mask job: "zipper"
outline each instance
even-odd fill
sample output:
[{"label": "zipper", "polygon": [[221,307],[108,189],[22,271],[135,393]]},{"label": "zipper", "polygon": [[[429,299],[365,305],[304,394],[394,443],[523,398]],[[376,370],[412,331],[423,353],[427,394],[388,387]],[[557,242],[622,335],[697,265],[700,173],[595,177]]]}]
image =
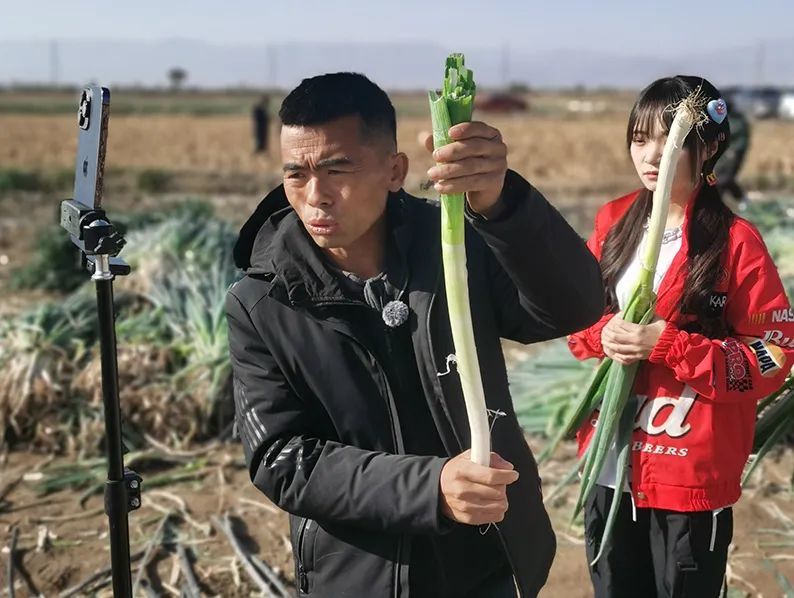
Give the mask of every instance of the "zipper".
[{"label": "zipper", "polygon": [[305,533],[310,521],[308,518],[304,518],[301,524],[299,532],[297,550],[296,554],[297,558],[299,578],[299,591],[303,594],[308,594],[308,578],[303,559],[303,549]]},{"label": "zipper", "polygon": [[442,408],[447,419],[458,446],[459,451],[463,451],[463,446],[443,395],[443,390],[437,376],[438,368],[435,356],[430,324],[433,305],[439,290],[442,272],[440,267],[437,274],[435,287],[429,303],[427,313],[425,325],[428,342],[431,366],[432,366],[431,383],[439,397]]},{"label": "zipper", "polygon": [[394,576],[393,581],[393,598],[399,598],[401,593],[400,590],[400,580],[401,560],[402,556],[404,535],[401,534],[398,539],[397,554],[393,571]]},{"label": "zipper", "polygon": [[[390,426],[394,450],[398,453],[404,453],[404,450],[398,437],[397,430],[398,423],[397,418],[397,414],[393,412],[391,405],[393,399],[386,375],[377,359],[362,342],[350,335],[340,331],[345,336],[358,345],[370,358],[376,367],[380,381],[384,388],[388,396],[386,402],[386,409],[390,422]],[[405,539],[405,535],[400,534],[398,540],[397,551],[397,555],[393,569],[394,580],[393,585],[393,598],[399,598],[401,594],[400,588],[401,558]]]},{"label": "zipper", "polygon": [[[385,402],[386,410],[389,418],[394,452],[401,455],[404,451],[398,438],[397,429],[398,423],[397,414],[393,412],[391,405],[393,399],[385,372],[375,356],[361,341],[345,331],[336,328],[334,329],[355,344],[369,357],[376,368],[379,380],[388,395]],[[401,534],[398,539],[396,560],[393,569],[394,574],[393,593],[394,598],[400,598],[400,572],[401,566],[400,561],[402,554],[405,535]],[[356,306],[370,308],[367,304],[359,301],[343,299],[333,301],[311,302],[313,306],[319,307],[324,306]],[[301,574],[302,570],[299,563],[300,582],[302,587],[305,573]],[[298,543],[302,543],[302,534]]]},{"label": "zipper", "polygon": [[514,584],[518,593],[519,598],[521,598],[522,594],[520,586],[517,581],[516,575],[515,574],[516,568],[512,559],[510,553],[507,543],[498,525],[494,524],[493,526],[496,531],[503,548],[504,549],[504,553],[513,574],[512,576]]},{"label": "zipper", "polygon": [[[426,321],[426,329],[430,353],[431,364],[434,372],[438,371],[435,358],[430,327],[430,322],[432,309],[435,298],[438,292],[441,276],[441,269],[439,269],[434,292],[429,303]],[[508,548],[507,543],[498,525],[495,524],[494,527],[500,542],[502,545],[509,565],[513,573],[513,581],[520,598],[521,595],[520,585],[517,582],[515,574],[516,569]],[[456,430],[450,414],[443,396],[443,390],[436,377],[433,382],[441,400],[442,407],[450,423],[451,428],[462,452],[462,444]]]},{"label": "zipper", "polygon": [[[358,346],[370,359],[375,366],[377,370],[379,381],[385,390],[388,396],[385,402],[386,410],[389,417],[393,446],[393,450],[398,454],[403,451],[397,435],[397,430],[396,415],[393,411],[390,402],[394,400],[391,396],[391,392],[385,372],[375,356],[367,347],[364,343],[354,336],[342,330],[335,328],[336,331],[344,336]],[[369,306],[365,303],[358,301],[346,299],[342,299],[333,301],[312,302],[312,305],[317,307],[330,306],[354,306],[363,307],[369,309]]]}]

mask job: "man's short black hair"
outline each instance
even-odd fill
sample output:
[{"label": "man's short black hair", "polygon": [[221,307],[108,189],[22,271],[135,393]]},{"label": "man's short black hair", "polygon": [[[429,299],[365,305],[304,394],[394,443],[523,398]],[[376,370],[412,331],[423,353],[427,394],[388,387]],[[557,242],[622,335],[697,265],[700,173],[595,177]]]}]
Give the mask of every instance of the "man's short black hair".
[{"label": "man's short black hair", "polygon": [[278,115],[283,125],[290,126],[311,126],[324,124],[336,119],[348,116],[359,116],[362,121],[365,135],[375,134],[382,135],[396,144],[396,119],[394,107],[384,91],[362,74],[346,72],[340,72],[321,75],[305,79],[284,98]]}]

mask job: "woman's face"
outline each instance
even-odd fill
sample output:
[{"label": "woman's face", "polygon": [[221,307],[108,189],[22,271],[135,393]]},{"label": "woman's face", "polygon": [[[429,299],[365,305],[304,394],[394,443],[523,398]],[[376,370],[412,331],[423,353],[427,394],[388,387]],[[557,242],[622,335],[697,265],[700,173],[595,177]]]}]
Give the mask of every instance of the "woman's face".
[{"label": "woman's face", "polygon": [[[658,179],[660,163],[664,147],[667,140],[667,132],[662,122],[658,119],[652,130],[646,131],[639,128],[634,131],[630,146],[630,153],[633,164],[640,179],[645,187],[652,192],[656,190]],[[680,155],[672,186],[672,197],[681,197],[690,195],[699,182],[699,174],[703,163],[698,164],[698,177],[693,173],[691,155],[690,150],[686,146]]]}]

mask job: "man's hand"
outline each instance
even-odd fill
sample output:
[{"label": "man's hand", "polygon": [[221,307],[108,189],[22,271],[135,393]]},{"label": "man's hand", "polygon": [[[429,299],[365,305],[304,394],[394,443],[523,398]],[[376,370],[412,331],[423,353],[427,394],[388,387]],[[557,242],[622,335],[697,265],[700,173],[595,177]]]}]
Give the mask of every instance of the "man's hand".
[{"label": "man's hand", "polygon": [[666,323],[663,319],[657,317],[649,325],[639,325],[624,321],[619,314],[612,317],[602,330],[601,341],[606,356],[623,365],[629,365],[635,362],[648,359],[660,336],[664,330]]},{"label": "man's hand", "polygon": [[482,122],[474,121],[455,125],[448,131],[453,142],[434,151],[432,135],[425,134],[424,145],[432,153],[437,164],[428,170],[427,174],[437,191],[444,194],[465,193],[471,209],[486,217],[495,215],[499,208],[498,202],[501,195],[507,168],[507,148],[502,139],[500,131]]},{"label": "man's hand", "polygon": [[456,522],[472,525],[496,523],[502,521],[508,508],[506,486],[516,481],[519,476],[511,464],[495,453],[491,453],[490,467],[481,466],[471,461],[470,451],[466,451],[447,462],[441,471],[440,482],[440,507],[443,515]]}]

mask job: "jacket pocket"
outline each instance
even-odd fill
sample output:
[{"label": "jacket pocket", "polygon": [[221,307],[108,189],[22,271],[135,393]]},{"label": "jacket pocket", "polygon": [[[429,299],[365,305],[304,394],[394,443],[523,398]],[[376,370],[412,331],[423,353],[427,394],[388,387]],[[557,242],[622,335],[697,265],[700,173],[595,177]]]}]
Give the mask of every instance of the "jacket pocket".
[{"label": "jacket pocket", "polygon": [[399,535],[364,530],[353,527],[325,523],[293,517],[292,533],[296,592],[298,598],[339,598],[343,596],[352,598],[387,597],[404,594],[407,588],[404,579],[399,590],[395,585],[395,572],[397,568]]},{"label": "jacket pocket", "polygon": [[676,541],[672,555],[676,562],[675,569],[675,577],[673,583],[671,598],[681,598],[691,595],[692,586],[698,575],[699,571],[699,567],[692,546],[692,521],[688,516],[687,521],[686,530],[682,536]]},{"label": "jacket pocket", "polygon": [[295,533],[296,537],[293,547],[294,556],[296,565],[296,585],[301,595],[306,595],[310,593],[312,589],[311,580],[309,574],[314,568],[314,542],[319,526],[316,521],[306,518],[298,518],[299,524]]},{"label": "jacket pocket", "polygon": [[718,512],[706,511],[689,513],[683,516],[686,520],[680,536],[675,543],[672,554],[676,564],[672,598],[687,598],[691,596],[703,597],[720,596],[724,582],[728,550],[733,534],[732,508],[725,508]]}]

